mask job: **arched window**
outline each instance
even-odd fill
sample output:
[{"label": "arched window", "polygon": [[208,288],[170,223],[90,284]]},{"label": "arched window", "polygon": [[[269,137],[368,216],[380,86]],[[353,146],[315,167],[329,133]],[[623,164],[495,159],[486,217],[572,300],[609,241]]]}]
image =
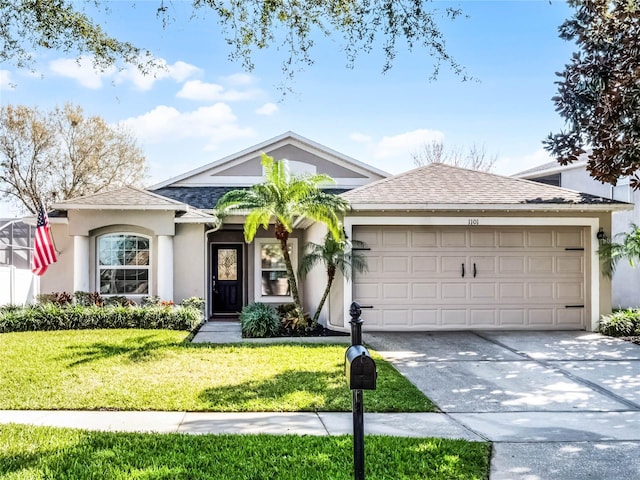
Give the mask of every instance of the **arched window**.
[{"label": "arched window", "polygon": [[103,295],[149,295],[150,239],[140,235],[125,233],[116,233],[99,236],[97,241],[98,275],[99,292]]}]

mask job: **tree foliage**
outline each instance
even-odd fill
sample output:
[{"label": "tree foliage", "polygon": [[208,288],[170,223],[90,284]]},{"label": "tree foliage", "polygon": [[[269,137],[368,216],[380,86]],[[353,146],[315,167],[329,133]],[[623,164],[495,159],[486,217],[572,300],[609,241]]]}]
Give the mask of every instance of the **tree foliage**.
[{"label": "tree foliage", "polygon": [[18,205],[32,213],[36,212],[40,201],[47,207],[57,201],[99,192],[110,187],[139,184],[146,175],[145,157],[130,133],[122,127],[108,125],[100,116],[85,117],[80,107],[68,104],[61,108],[57,107],[46,113],[38,109],[20,105],[9,105],[0,107],[0,193],[13,200]]},{"label": "tree foliage", "polygon": [[19,68],[32,68],[36,63],[37,51],[42,48],[54,50],[78,56],[89,54],[93,56],[96,68],[103,69],[113,65],[119,60],[138,66],[144,72],[155,63],[150,52],[135,46],[129,42],[119,40],[109,35],[82,9],[83,5],[92,5],[100,8],[100,0],[85,0],[81,3],[70,0],[0,0],[0,63],[4,65],[11,64]]},{"label": "tree foliage", "polygon": [[474,144],[465,151],[462,147],[455,147],[448,150],[442,141],[433,141],[423,145],[421,149],[411,154],[413,161],[416,166],[421,166],[433,163],[444,163],[455,166],[481,171],[491,171],[497,159],[497,155],[488,155],[485,145],[479,146]]},{"label": "tree foliage", "polygon": [[299,272],[301,278],[305,278],[316,265],[322,265],[326,268],[327,282],[324,291],[317,308],[312,318],[312,326],[317,325],[319,317],[328,296],[337,273],[340,272],[345,278],[350,279],[352,271],[360,273],[367,271],[366,257],[354,249],[365,248],[365,243],[356,240],[350,241],[344,238],[337,240],[330,234],[326,234],[323,244],[309,242],[306,246],[306,252],[300,261]]},{"label": "tree foliage", "polygon": [[566,129],[556,134],[550,134],[544,143],[547,150],[563,165],[576,161],[581,154],[588,153],[587,167],[592,177],[600,181],[615,184],[618,178],[632,175],[631,184],[636,190],[640,185],[637,172],[640,167],[640,6],[638,0],[569,0],[569,4],[575,9],[575,13],[559,27],[560,37],[565,40],[574,41],[578,48],[563,71],[559,73],[558,92],[553,98],[557,110],[566,122]]},{"label": "tree foliage", "polygon": [[[378,44],[385,55],[383,72],[390,68],[399,48],[411,50],[417,47],[426,49],[433,62],[433,76],[437,75],[441,65],[445,64],[457,74],[465,75],[464,70],[448,52],[439,24],[439,20],[456,18],[462,13],[459,9],[434,7],[432,0],[191,0],[190,10],[194,16],[213,14],[231,50],[230,58],[241,62],[248,71],[253,69],[255,51],[273,47],[284,52],[283,69],[289,76],[295,73],[297,65],[313,64],[311,50],[319,36],[342,36],[342,47],[346,54],[348,66],[352,64],[360,52],[368,53]],[[10,62],[19,67],[31,66],[35,61],[33,51],[42,47],[79,55],[86,53],[93,55],[98,66],[104,68],[122,60],[136,65],[143,70],[152,62],[149,52],[128,42],[119,40],[109,35],[86,12],[85,6],[109,11],[97,0],[85,0],[78,2],[71,0],[42,1],[34,0],[0,0],[0,63]],[[167,29],[175,19],[175,4],[170,0],[158,0],[156,12]]]},{"label": "tree foliage", "polygon": [[615,237],[619,239],[619,242],[603,242],[598,251],[602,265],[602,271],[604,275],[610,278],[612,277],[619,261],[623,259],[627,259],[631,267],[635,268],[636,264],[640,261],[640,227],[632,222],[630,231],[618,233]]},{"label": "tree foliage", "polygon": [[232,190],[221,197],[215,208],[216,215],[223,217],[231,213],[245,213],[244,232],[245,240],[251,243],[260,227],[266,230],[271,222],[275,222],[275,237],[279,242],[285,263],[292,299],[298,311],[299,325],[305,326],[306,322],[294,272],[287,242],[296,222],[301,219],[309,219],[326,224],[330,233],[337,241],[342,237],[341,216],[348,208],[347,202],[340,197],[322,191],[320,186],[335,183],[329,176],[321,174],[297,176],[290,174],[287,161],[276,161],[266,154],[262,154],[262,162],[265,178],[264,182],[245,189]]}]

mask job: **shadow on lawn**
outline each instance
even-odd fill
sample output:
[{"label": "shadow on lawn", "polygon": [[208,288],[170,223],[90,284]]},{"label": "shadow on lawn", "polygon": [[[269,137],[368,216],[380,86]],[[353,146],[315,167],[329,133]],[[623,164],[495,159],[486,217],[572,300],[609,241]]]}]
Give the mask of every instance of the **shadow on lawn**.
[{"label": "shadow on lawn", "polygon": [[222,411],[257,411],[254,403],[264,405],[268,411],[347,411],[350,407],[350,394],[343,376],[330,372],[289,370],[261,380],[252,380],[232,385],[227,385],[205,389],[199,394],[198,399],[205,405],[213,410]]},{"label": "shadow on lawn", "polygon": [[100,360],[118,356],[122,356],[134,363],[154,360],[160,358],[163,354],[159,351],[177,344],[173,341],[158,341],[155,336],[151,335],[132,336],[118,343],[100,342],[96,342],[84,345],[75,345],[68,347],[69,353],[62,358],[70,360],[69,367],[76,366]]}]

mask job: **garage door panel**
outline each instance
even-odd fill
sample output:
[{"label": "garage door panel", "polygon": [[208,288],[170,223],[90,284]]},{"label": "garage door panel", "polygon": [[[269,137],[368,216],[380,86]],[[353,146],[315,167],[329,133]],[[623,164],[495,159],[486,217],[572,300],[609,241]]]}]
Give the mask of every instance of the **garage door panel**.
[{"label": "garage door panel", "polygon": [[441,311],[441,325],[446,326],[467,326],[467,309],[456,309],[442,308]]},{"label": "garage door panel", "polygon": [[502,231],[498,234],[499,236],[498,247],[514,247],[525,248],[525,233],[522,231]]},{"label": "garage door panel", "polygon": [[412,286],[412,298],[413,300],[421,303],[425,301],[432,301],[438,299],[438,283],[413,283]]},{"label": "garage door panel", "polygon": [[438,237],[437,233],[433,230],[429,231],[416,231],[412,232],[411,237],[411,248],[430,247],[438,247]]},{"label": "garage door panel", "polygon": [[462,299],[466,299],[468,294],[467,291],[467,283],[441,283],[441,299],[445,300]]},{"label": "garage door panel", "polygon": [[508,327],[525,326],[526,324],[526,318],[527,314],[525,310],[521,308],[519,309],[503,309],[499,311],[499,325]]},{"label": "garage door panel", "polygon": [[389,301],[393,302],[399,299],[404,300],[410,300],[409,290],[410,292],[410,285],[407,283],[386,283],[382,285],[382,293],[384,298]]},{"label": "garage door panel", "polygon": [[436,274],[438,271],[438,257],[434,256],[413,256],[411,260],[411,267],[413,273],[424,274]]},{"label": "garage door panel", "polygon": [[574,303],[579,302],[583,302],[584,300],[583,291],[584,293],[584,285],[578,282],[572,283],[556,283],[556,298],[561,301],[572,302]]},{"label": "garage door panel", "polygon": [[470,319],[470,326],[476,327],[489,327],[497,325],[497,313],[495,309],[471,309],[469,317]]},{"label": "garage door panel", "polygon": [[530,256],[526,257],[527,267],[528,273],[538,275],[553,275],[555,271],[554,264],[554,256],[544,255],[546,256]]},{"label": "garage door panel", "polygon": [[581,257],[558,257],[556,261],[557,267],[556,273],[564,275],[584,274],[584,263],[582,255]]},{"label": "garage door panel", "polygon": [[582,231],[578,229],[572,230],[563,230],[556,232],[556,246],[562,248],[580,248],[584,247],[584,236]]},{"label": "garage door panel", "polygon": [[[588,304],[588,287],[582,229],[577,227],[497,227],[356,227],[353,238],[374,240],[370,250],[361,252],[367,257],[369,272],[355,275],[353,286],[353,299],[374,308],[363,310],[364,329],[397,330],[438,330],[471,328],[562,329],[584,328],[589,308],[569,308]],[[463,263],[465,267],[464,278],[461,271]],[[476,277],[472,274],[475,263]]]},{"label": "garage door panel", "polygon": [[470,295],[471,299],[476,300],[496,300],[497,298],[496,293],[497,289],[497,285],[494,283],[474,283],[470,285]]},{"label": "garage door panel", "polygon": [[424,326],[428,326],[433,327],[438,326],[439,322],[439,313],[440,313],[438,309],[413,309],[411,313],[412,313],[412,325],[418,327]]},{"label": "garage door panel", "polygon": [[382,246],[386,248],[396,248],[401,247],[405,248],[409,247],[409,231],[384,231],[382,235]]},{"label": "garage door panel", "polygon": [[407,257],[393,256],[389,256],[382,259],[382,273],[400,273],[407,274],[409,271],[409,263],[410,259]]},{"label": "garage door panel", "polygon": [[528,324],[534,326],[544,326],[549,327],[553,326],[554,322],[554,309],[528,309]]},{"label": "garage door panel", "polygon": [[527,232],[527,246],[531,248],[554,248],[554,243],[555,237],[554,232],[549,230],[545,231],[533,230],[532,232],[531,230]]},{"label": "garage door panel", "polygon": [[496,236],[494,231],[479,231],[472,230],[470,233],[470,247],[475,248],[495,248],[496,244]]},{"label": "garage door panel", "polygon": [[585,312],[585,308],[568,308],[564,309],[558,309],[557,314],[557,323],[560,327],[573,328],[580,328],[584,324],[585,320],[584,316]]},{"label": "garage door panel", "polygon": [[440,270],[442,274],[449,276],[458,277],[462,278],[463,264],[465,267],[465,273],[468,273],[467,256],[461,256],[457,255],[455,256],[442,256],[440,259],[441,268]]},{"label": "garage door panel", "polygon": [[505,302],[522,302],[525,298],[526,284],[519,282],[507,282],[499,284],[499,297],[500,301]]},{"label": "garage door panel", "polygon": [[502,275],[515,274],[526,274],[525,265],[525,258],[521,256],[506,256],[498,258],[498,273]]}]

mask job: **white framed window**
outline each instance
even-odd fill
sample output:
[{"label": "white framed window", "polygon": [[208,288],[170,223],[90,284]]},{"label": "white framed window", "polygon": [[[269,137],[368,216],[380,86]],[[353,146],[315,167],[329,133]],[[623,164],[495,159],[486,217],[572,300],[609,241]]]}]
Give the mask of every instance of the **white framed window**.
[{"label": "white framed window", "polygon": [[[284,259],[279,241],[274,239],[257,239],[255,242],[255,301],[287,302],[291,301],[291,296]],[[288,239],[288,248],[294,272],[297,270],[297,239]]]},{"label": "white framed window", "polygon": [[611,187],[611,199],[619,201],[628,202],[632,202],[630,182],[630,177],[627,176],[619,178],[616,185]]},{"label": "white framed window", "polygon": [[97,237],[97,280],[98,290],[101,295],[124,295],[128,296],[143,295],[149,295],[150,269],[150,238],[139,234],[127,233],[110,233]]}]

